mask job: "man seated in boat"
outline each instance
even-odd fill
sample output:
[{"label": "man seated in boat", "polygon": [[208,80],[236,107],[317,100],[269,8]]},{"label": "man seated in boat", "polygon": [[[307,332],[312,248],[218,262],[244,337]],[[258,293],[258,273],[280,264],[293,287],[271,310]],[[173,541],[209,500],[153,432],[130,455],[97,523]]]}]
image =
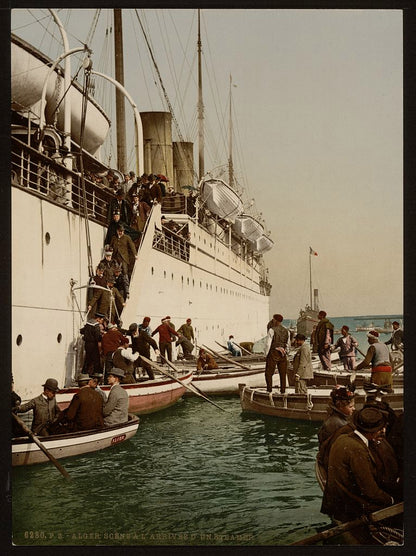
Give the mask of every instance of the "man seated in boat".
[{"label": "man seated in boat", "polygon": [[103,411],[104,421],[104,426],[106,427],[123,423],[128,421],[128,408],[129,402],[127,393],[120,384],[120,380],[124,377],[124,371],[116,367],[113,367],[108,376],[108,381],[111,387],[107,402],[105,403]]},{"label": "man seated in boat", "polygon": [[236,357],[240,357],[242,354],[242,352],[240,348],[234,341],[234,336],[230,335],[228,340],[227,343],[227,348],[230,352],[232,356]]},{"label": "man seated in boat", "polygon": [[97,391],[103,399],[103,405],[107,400],[107,394],[100,388],[100,384],[102,383],[103,378],[103,374],[101,373],[94,373],[94,374],[90,376],[89,385],[89,386]]},{"label": "man seated in boat", "polygon": [[318,460],[325,470],[327,470],[328,464],[330,447],[344,427],[344,432],[351,432],[354,428],[352,424],[351,418],[355,408],[354,392],[351,388],[336,386],[331,392],[327,412],[327,417],[318,432],[319,447]]},{"label": "man seated in boat", "polygon": [[377,479],[377,469],[369,448],[369,443],[375,441],[384,435],[385,421],[383,414],[377,408],[367,407],[355,413],[353,419],[356,429],[351,433],[341,435],[332,445],[329,457],[328,475],[322,503],[321,512],[326,514],[339,521],[346,522],[394,504],[394,499],[389,493],[382,489]]},{"label": "man seated in boat", "polygon": [[43,386],[43,393],[31,400],[25,403],[20,405],[15,408],[16,413],[25,413],[31,409],[33,412],[33,417],[31,429],[34,434],[41,436],[46,436],[50,434],[49,428],[56,420],[59,416],[61,412],[56,402],[56,393],[59,389],[57,380],[53,378],[48,378]]},{"label": "man seated in boat", "polygon": [[390,353],[388,347],[383,343],[379,342],[379,332],[372,330],[367,333],[368,342],[370,345],[363,361],[356,366],[354,370],[360,370],[371,366],[372,371],[371,376],[371,383],[384,386],[391,389],[393,385],[392,370],[390,359]]},{"label": "man seated in boat", "polygon": [[90,375],[81,373],[77,380],[79,388],[78,392],[74,395],[67,409],[62,412],[57,421],[57,425],[61,423],[62,427],[60,431],[58,425],[55,429],[55,433],[70,432],[74,432],[86,430],[103,428],[103,409],[104,403],[103,398],[94,387],[90,384]]},{"label": "man seated in boat", "polygon": [[217,369],[219,367],[218,366],[214,358],[202,348],[200,348],[199,352],[199,356],[197,360],[197,369],[198,371],[207,370]]}]

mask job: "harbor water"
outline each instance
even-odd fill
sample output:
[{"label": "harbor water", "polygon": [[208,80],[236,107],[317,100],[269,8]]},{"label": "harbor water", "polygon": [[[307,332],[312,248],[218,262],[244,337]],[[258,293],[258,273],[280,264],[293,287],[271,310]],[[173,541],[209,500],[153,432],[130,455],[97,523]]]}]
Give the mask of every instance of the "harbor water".
[{"label": "harbor water", "polygon": [[[315,478],[314,463],[318,447],[317,434],[319,423],[289,420],[242,413],[239,397],[215,398],[223,411],[199,398],[187,397],[168,409],[141,418],[138,432],[131,440],[103,451],[61,461],[71,476],[71,480],[65,480],[51,463],[12,469],[12,519],[13,541],[15,545],[138,545],[227,546],[286,545],[311,535],[331,524],[329,519],[320,512],[321,492]],[[361,350],[366,351],[365,333],[358,333]],[[338,328],[337,319],[331,319]],[[347,318],[340,324],[349,323]]]}]

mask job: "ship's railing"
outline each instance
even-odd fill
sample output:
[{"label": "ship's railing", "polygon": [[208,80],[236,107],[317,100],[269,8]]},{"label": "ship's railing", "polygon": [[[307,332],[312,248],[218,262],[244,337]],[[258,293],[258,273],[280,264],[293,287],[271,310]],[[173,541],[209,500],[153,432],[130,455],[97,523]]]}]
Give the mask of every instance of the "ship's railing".
[{"label": "ship's railing", "polygon": [[156,228],[153,240],[153,248],[163,252],[183,261],[189,261],[190,255],[190,244],[188,240],[178,234],[163,227],[163,231],[157,230]]},{"label": "ship's railing", "polygon": [[[76,172],[68,170],[64,165],[42,154],[14,137],[12,137],[11,164],[11,181],[12,185],[26,190],[32,194],[56,204],[60,205],[73,212],[84,214],[84,203],[82,190],[81,175]],[[114,197],[113,192],[85,178],[86,201],[89,218],[107,226],[107,216],[110,200]]]}]

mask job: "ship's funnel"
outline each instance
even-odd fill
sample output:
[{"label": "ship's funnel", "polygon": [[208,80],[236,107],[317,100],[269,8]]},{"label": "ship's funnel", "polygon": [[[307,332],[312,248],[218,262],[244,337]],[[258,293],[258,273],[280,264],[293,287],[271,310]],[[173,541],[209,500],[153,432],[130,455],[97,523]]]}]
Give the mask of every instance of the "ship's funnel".
[{"label": "ship's funnel", "polygon": [[172,117],[169,112],[141,112],[140,114],[142,121],[144,145],[144,173],[162,174],[168,177],[172,186],[173,179],[173,158],[172,135],[172,126],[171,128]]},{"label": "ship's funnel", "polygon": [[313,307],[315,311],[319,311],[318,293],[318,289],[314,289],[314,305]]},{"label": "ship's funnel", "polygon": [[186,195],[188,195],[191,190],[189,186],[193,186],[194,179],[193,174],[194,163],[193,156],[193,142],[173,142],[173,166],[174,172],[173,176],[174,180],[174,186],[175,190]]}]

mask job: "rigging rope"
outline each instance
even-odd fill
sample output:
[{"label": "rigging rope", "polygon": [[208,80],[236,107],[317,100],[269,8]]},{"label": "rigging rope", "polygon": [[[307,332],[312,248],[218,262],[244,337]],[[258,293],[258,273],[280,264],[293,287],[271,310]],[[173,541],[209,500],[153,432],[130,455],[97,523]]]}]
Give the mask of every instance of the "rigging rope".
[{"label": "rigging rope", "polygon": [[[162,91],[170,112],[177,132],[180,140],[182,143],[185,142],[173,109],[168,96],[156,61],[146,33],[139,15],[135,8],[136,15],[140,25],[143,35],[151,57],[154,67],[155,68]],[[186,153],[188,160],[188,164],[192,171],[195,178],[197,179],[197,174],[193,167],[192,162],[189,155]]]},{"label": "rigging rope", "polygon": [[86,68],[84,74],[84,82],[82,100],[81,130],[80,133],[80,178],[82,189],[83,204],[84,212],[87,247],[88,269],[90,279],[94,275],[92,262],[91,243],[89,224],[87,201],[83,162],[83,147],[85,127],[86,112],[88,103],[88,93],[90,74],[90,68]]}]

